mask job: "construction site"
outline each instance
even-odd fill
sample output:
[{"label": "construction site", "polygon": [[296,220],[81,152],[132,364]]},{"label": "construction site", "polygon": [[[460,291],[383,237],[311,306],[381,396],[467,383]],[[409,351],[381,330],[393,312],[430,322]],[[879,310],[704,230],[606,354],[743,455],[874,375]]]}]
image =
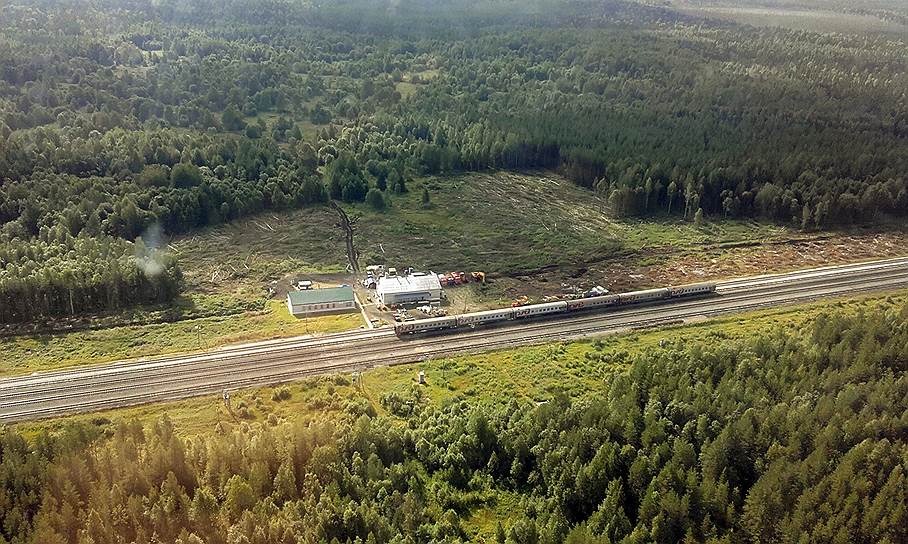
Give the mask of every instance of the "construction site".
[{"label": "construction site", "polygon": [[474,301],[478,298],[473,288],[480,286],[485,282],[485,273],[480,271],[466,272],[461,271],[438,273],[432,271],[422,272],[408,268],[400,269],[382,264],[366,266],[365,274],[354,285],[364,311],[373,325],[414,320],[429,317],[438,317],[475,307]]}]

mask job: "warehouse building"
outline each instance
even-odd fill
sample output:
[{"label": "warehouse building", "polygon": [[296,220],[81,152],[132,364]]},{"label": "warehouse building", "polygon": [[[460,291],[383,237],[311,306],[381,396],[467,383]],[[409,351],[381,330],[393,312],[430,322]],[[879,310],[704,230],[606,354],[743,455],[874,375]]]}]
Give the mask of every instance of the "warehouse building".
[{"label": "warehouse building", "polygon": [[292,291],[288,293],[287,300],[288,308],[291,314],[298,317],[338,313],[356,312],[357,310],[353,289],[349,286],[341,286],[341,287]]},{"label": "warehouse building", "polygon": [[439,302],[442,294],[442,289],[437,275],[433,273],[426,274],[418,273],[406,276],[386,276],[379,279],[376,288],[378,299],[381,303],[387,306],[405,304],[432,302]]}]

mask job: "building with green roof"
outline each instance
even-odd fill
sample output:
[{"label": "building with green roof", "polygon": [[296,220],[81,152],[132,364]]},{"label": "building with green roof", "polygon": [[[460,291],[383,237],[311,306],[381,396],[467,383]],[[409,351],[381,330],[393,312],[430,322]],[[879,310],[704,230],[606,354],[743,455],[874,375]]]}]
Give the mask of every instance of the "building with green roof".
[{"label": "building with green roof", "polygon": [[349,285],[340,287],[294,291],[289,292],[287,296],[287,303],[288,309],[292,315],[299,317],[328,314],[355,312],[357,308],[353,290]]}]

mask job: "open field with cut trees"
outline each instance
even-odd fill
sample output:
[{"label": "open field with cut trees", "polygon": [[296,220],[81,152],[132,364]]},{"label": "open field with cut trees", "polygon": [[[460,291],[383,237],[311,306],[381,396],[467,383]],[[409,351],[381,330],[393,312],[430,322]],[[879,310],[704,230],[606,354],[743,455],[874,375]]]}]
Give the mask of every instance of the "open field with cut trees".
[{"label": "open field with cut trees", "polygon": [[[542,0],[516,8],[505,2],[409,0],[404,8],[357,0],[321,5],[279,1],[280,9],[265,10],[241,0],[214,7],[204,1],[139,4],[125,0],[66,1],[50,6],[39,0],[17,0],[0,11],[3,28],[0,56],[0,243],[15,248],[11,257],[0,260],[0,278],[1,322],[15,325],[77,319],[152,303],[168,303],[181,295],[180,263],[167,263],[165,275],[148,275],[141,248],[166,251],[155,232],[170,237],[288,210],[316,209],[330,199],[355,207],[386,208],[388,202],[413,198],[422,178],[533,169],[554,172],[609,207],[611,217],[654,219],[665,224],[714,223],[717,217],[816,231],[902,220],[908,212],[905,86],[908,62],[903,36],[855,31],[817,33],[731,24],[695,18],[667,7],[622,0],[588,3]],[[563,243],[571,257],[633,249],[633,233],[590,240],[597,225],[572,224],[570,230],[536,222],[515,235],[539,256],[508,255],[506,238],[478,230],[487,251],[501,252],[500,270],[550,266],[551,248]],[[897,2],[881,0],[859,14],[840,1],[828,10],[904,24],[904,7]],[[437,216],[421,217],[413,210],[409,228],[443,231],[452,227]],[[493,184],[488,195],[473,193],[473,205],[499,201],[510,190]],[[469,252],[462,233],[444,247]],[[318,265],[334,269],[344,262],[331,253]],[[295,265],[308,265],[314,250],[304,250]],[[448,219],[468,218],[470,209],[454,209]],[[482,265],[490,260],[477,253],[464,259]],[[391,236],[409,234],[396,225],[386,225]],[[42,269],[48,255],[60,266]]]},{"label": "open field with cut trees", "polygon": [[[355,243],[362,266],[373,261],[428,270],[484,270],[488,284],[451,290],[454,311],[508,305],[512,299],[525,295],[537,298],[565,293],[562,283],[579,290],[599,285],[618,291],[780,271],[902,255],[908,244],[908,233],[895,226],[814,233],[764,222],[713,219],[697,224],[675,218],[634,219],[611,216],[605,201],[552,172],[512,173],[502,172],[416,178],[412,190],[393,199],[385,210],[379,212],[364,204],[344,206],[356,223]],[[343,233],[337,226],[338,217],[329,207],[309,207],[298,210],[262,214],[169,240],[168,249],[180,264],[185,293],[173,303],[56,322],[57,331],[19,331],[0,340],[10,357],[0,373],[15,373],[158,354],[214,348],[225,344],[362,327],[359,315],[301,320],[290,317],[282,300],[291,279],[305,277],[332,284],[350,283],[355,279],[344,271],[346,264]],[[429,189],[430,205],[422,205],[422,187]],[[278,283],[274,299],[267,294],[274,281]]]},{"label": "open field with cut trees", "polygon": [[[409,193],[397,196],[380,212],[365,204],[344,205],[356,224],[355,241],[361,266],[376,263],[427,270],[485,270],[490,285],[475,294],[479,303],[500,301],[503,296],[560,294],[562,282],[588,286],[599,284],[617,290],[738,276],[902,255],[908,241],[908,233],[896,224],[827,232],[808,232],[763,221],[711,218],[699,224],[668,216],[645,219],[615,217],[604,198],[578,187],[559,174],[547,172],[497,172],[416,178]],[[343,233],[336,225],[338,217],[328,209],[306,209],[255,218],[176,239],[173,243],[189,285],[204,292],[260,292],[263,286],[288,274],[326,275],[335,278],[345,265]],[[431,195],[429,205],[422,204],[423,188]]]}]

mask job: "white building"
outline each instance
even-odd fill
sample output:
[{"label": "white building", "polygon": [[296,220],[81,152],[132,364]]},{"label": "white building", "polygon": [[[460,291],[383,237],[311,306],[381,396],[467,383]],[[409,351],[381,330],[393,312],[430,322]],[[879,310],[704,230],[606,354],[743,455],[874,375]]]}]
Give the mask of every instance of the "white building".
[{"label": "white building", "polygon": [[357,310],[354,294],[350,285],[332,288],[316,289],[289,292],[287,298],[288,309],[291,314],[298,317],[339,313],[353,312]]},{"label": "white building", "polygon": [[386,276],[379,279],[376,289],[379,301],[386,306],[404,304],[431,302],[437,302],[441,300],[442,289],[437,275],[433,273],[425,274],[418,273],[406,276]]}]

